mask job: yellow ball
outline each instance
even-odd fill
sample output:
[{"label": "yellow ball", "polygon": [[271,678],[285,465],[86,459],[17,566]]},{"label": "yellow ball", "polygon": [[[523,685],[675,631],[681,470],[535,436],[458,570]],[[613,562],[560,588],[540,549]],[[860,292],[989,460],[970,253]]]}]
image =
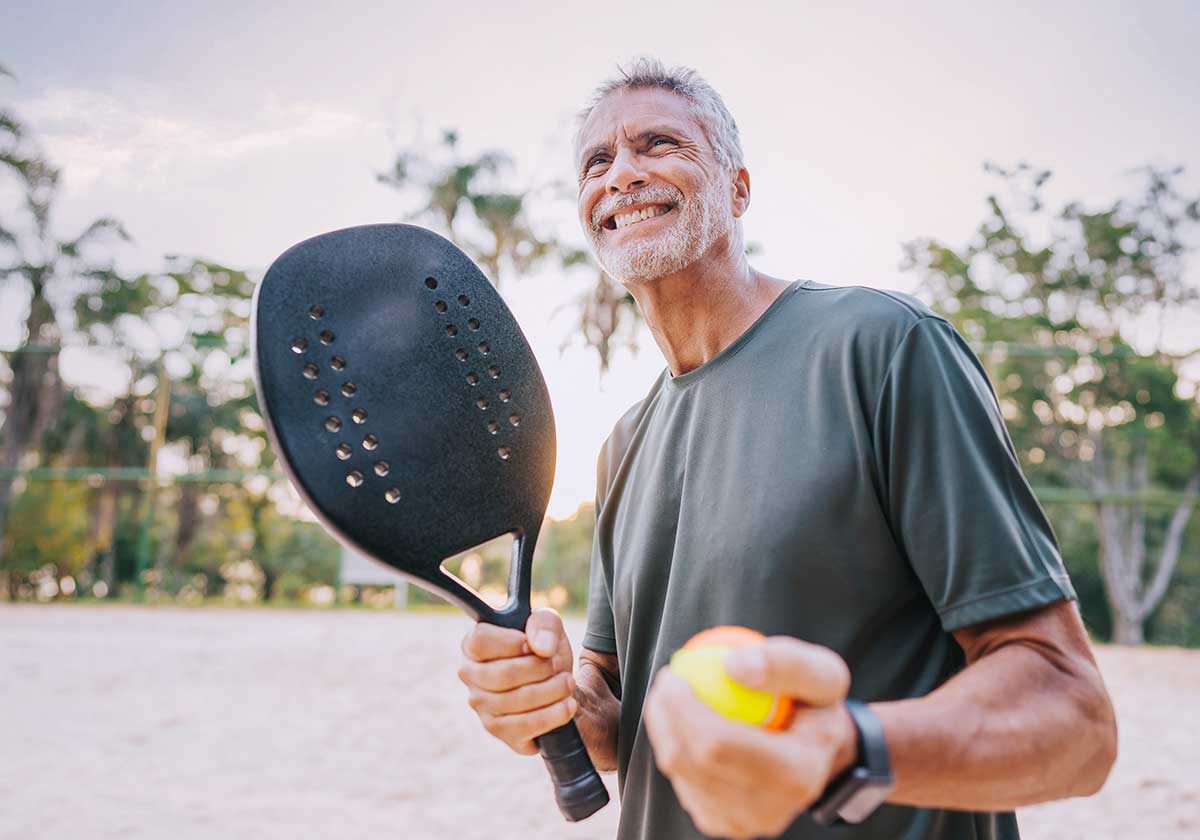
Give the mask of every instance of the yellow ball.
[{"label": "yellow ball", "polygon": [[729,718],[769,729],[785,729],[790,723],[794,707],[793,699],[748,688],[729,677],[724,668],[725,659],[734,649],[761,641],[764,637],[760,633],[743,627],[723,626],[710,629],[696,635],[672,655],[669,666],[672,672],[687,682],[697,696],[711,708]]}]

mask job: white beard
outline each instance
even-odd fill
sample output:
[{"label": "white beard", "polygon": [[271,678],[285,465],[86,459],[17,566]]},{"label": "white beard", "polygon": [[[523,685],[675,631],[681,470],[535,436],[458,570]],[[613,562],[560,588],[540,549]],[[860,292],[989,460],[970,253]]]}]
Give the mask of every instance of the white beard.
[{"label": "white beard", "polygon": [[603,269],[611,276],[621,282],[646,282],[683,270],[703,256],[720,237],[729,233],[733,224],[727,192],[728,186],[721,178],[715,178],[694,198],[685,201],[679,191],[669,187],[647,187],[622,199],[621,207],[643,202],[673,203],[678,217],[656,238],[640,237],[620,246],[611,245],[608,238],[612,232],[594,225],[587,229],[595,256]]}]

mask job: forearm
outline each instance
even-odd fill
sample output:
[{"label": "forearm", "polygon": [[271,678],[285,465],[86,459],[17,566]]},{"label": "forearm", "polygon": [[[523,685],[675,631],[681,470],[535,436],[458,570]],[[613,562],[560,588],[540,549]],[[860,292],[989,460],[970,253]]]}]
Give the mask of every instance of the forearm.
[{"label": "forearm", "polygon": [[600,772],[614,772],[617,768],[617,735],[620,717],[619,676],[612,672],[608,663],[602,663],[589,655],[586,649],[582,654],[575,674],[576,682],[575,697],[578,703],[578,711],[575,718],[576,724],[594,765]]},{"label": "forearm", "polygon": [[889,799],[892,803],[964,810],[1005,810],[1053,799],[1094,793],[1103,784],[1115,756],[1115,720],[1094,662],[1059,658],[1055,652],[1019,643],[1006,645],[982,656],[930,695],[917,699],[871,704],[883,723],[897,785]]}]

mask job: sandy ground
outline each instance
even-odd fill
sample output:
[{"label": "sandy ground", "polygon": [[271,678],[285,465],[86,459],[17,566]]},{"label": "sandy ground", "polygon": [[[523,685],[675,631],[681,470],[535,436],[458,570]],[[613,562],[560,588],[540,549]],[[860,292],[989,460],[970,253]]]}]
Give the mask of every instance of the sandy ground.
[{"label": "sandy ground", "polygon": [[[453,665],[466,619],[446,614],[97,607],[0,606],[0,838],[406,838],[612,838],[618,813],[615,803],[582,825],[567,825],[558,817],[540,761],[515,756],[486,736],[468,708]],[[1168,840],[1200,837],[1200,651],[1103,649],[1098,652],[1121,720],[1121,757],[1105,790],[1095,798],[1044,805],[1020,813],[1024,838]],[[582,628],[574,621],[569,629],[576,640]]]}]

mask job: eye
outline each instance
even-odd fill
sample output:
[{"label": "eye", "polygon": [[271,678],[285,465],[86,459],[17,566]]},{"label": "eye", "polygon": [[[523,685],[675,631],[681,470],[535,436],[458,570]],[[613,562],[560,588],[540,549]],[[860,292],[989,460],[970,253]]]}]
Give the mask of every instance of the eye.
[{"label": "eye", "polygon": [[585,166],[585,172],[589,171],[598,165],[607,162],[607,156],[603,155],[596,155],[589,160]]},{"label": "eye", "polygon": [[651,142],[651,147],[657,147],[661,143],[675,145],[675,141],[668,137],[659,136],[661,137],[655,137]]}]

